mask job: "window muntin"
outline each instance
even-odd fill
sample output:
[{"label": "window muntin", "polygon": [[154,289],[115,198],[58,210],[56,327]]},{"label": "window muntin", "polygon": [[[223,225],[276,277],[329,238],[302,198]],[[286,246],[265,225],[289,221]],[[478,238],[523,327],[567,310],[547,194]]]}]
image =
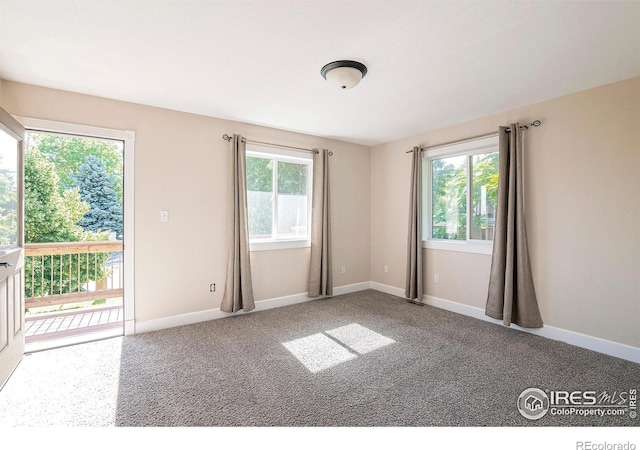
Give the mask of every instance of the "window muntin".
[{"label": "window muntin", "polygon": [[488,246],[492,243],[494,231],[498,176],[498,162],[497,135],[491,137],[444,146],[425,151],[423,158],[423,198],[425,219],[423,234],[427,247],[466,251],[465,244]]},{"label": "window muntin", "polygon": [[285,242],[310,240],[311,193],[312,157],[300,156],[295,152],[276,149],[265,149],[254,146],[247,146],[247,191],[249,235],[251,244]]}]

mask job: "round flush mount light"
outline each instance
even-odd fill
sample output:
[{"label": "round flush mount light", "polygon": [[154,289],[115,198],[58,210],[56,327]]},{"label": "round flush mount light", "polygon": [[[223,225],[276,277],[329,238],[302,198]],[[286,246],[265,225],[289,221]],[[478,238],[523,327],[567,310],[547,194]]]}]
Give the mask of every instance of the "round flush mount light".
[{"label": "round flush mount light", "polygon": [[321,70],[321,74],[327,81],[341,89],[350,89],[356,86],[367,73],[367,69],[365,65],[356,61],[346,60],[341,60],[332,62],[324,66]]}]

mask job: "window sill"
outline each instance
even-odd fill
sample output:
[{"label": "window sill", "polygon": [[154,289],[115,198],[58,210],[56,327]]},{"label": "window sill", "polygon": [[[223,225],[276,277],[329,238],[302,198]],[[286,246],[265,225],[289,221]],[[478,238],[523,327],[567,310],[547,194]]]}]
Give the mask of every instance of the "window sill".
[{"label": "window sill", "polygon": [[310,239],[303,239],[301,240],[280,240],[258,241],[250,242],[250,251],[253,252],[257,251],[280,250],[286,249],[305,248],[310,248],[311,244]]},{"label": "window sill", "polygon": [[493,246],[492,242],[487,244],[481,243],[455,242],[436,240],[427,240],[423,242],[423,248],[438,250],[454,251],[459,252],[479,254],[492,255]]}]

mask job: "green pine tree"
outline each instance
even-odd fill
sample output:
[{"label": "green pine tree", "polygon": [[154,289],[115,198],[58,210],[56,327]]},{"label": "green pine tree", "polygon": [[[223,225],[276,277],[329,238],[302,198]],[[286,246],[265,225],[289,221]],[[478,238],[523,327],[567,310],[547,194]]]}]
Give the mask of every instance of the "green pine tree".
[{"label": "green pine tree", "polygon": [[73,183],[79,190],[80,198],[89,205],[89,209],[77,223],[86,231],[105,231],[116,232],[116,239],[122,239],[123,227],[123,221],[122,206],[118,198],[115,178],[107,173],[105,166],[101,159],[92,155],[88,155],[76,174],[70,177]]}]

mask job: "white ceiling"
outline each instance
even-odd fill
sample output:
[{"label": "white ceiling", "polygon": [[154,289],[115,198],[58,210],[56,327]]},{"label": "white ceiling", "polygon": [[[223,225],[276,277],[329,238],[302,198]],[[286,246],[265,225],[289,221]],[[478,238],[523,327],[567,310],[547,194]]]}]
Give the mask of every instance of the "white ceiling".
[{"label": "white ceiling", "polygon": [[[92,1],[0,0],[0,78],[323,136],[369,145],[382,143],[481,116],[640,75],[640,2],[518,2],[294,0],[230,1]],[[319,75],[323,64],[340,59],[355,59],[367,65],[369,72],[359,86],[347,91],[336,90]]]}]

